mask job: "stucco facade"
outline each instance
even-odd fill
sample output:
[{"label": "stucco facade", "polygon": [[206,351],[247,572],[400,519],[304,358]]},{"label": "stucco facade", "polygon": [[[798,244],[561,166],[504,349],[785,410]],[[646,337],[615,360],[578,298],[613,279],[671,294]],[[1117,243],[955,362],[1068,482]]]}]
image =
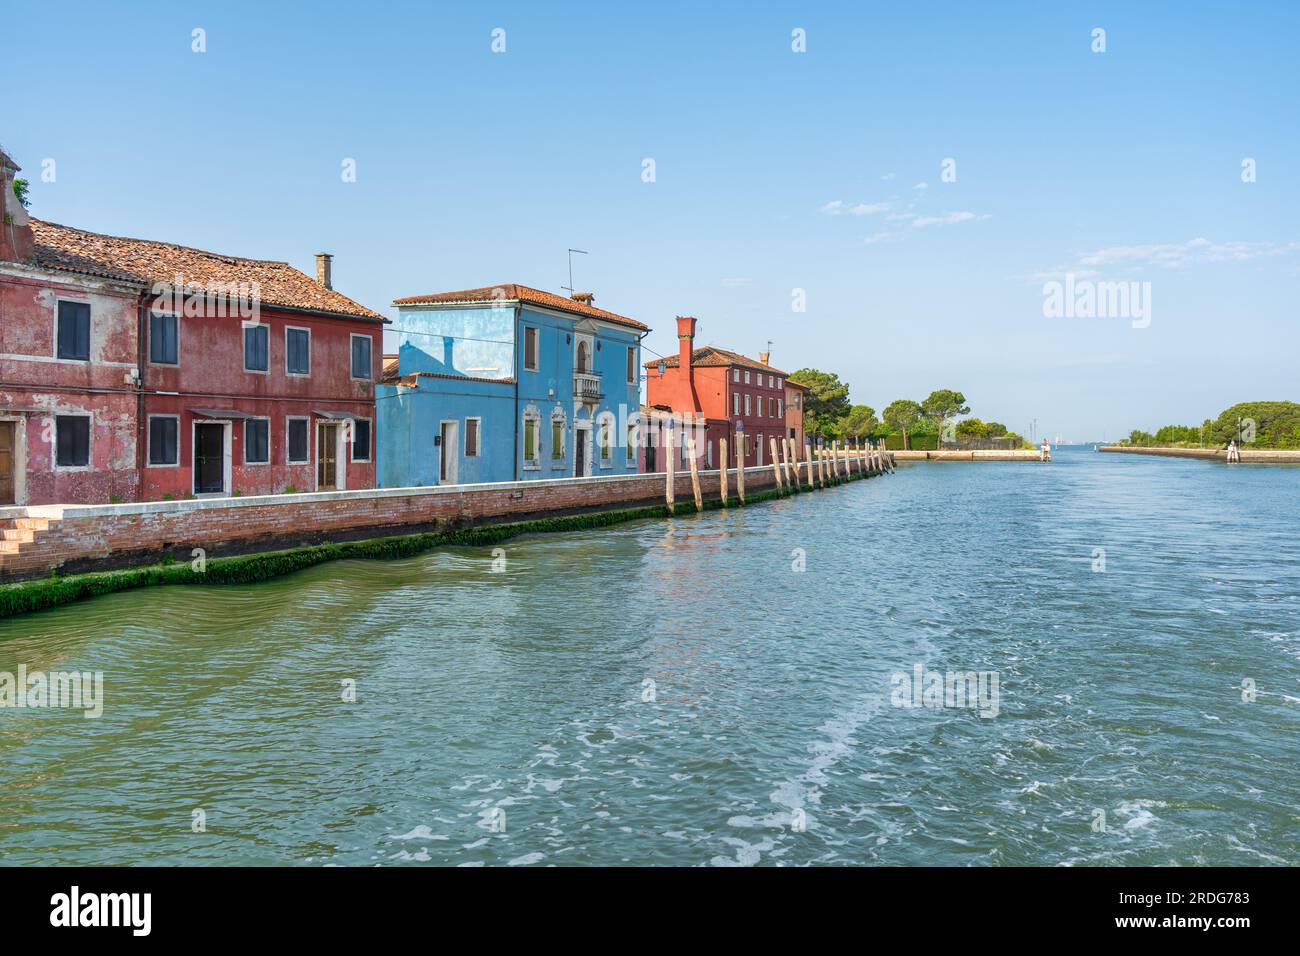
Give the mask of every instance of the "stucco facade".
[{"label": "stucco facade", "polygon": [[[771,461],[770,440],[788,437],[786,402],[787,374],[769,365],[767,353],[757,360],[714,346],[694,349],[695,317],[678,317],[679,355],[645,363],[647,374],[647,405],[683,415],[700,415],[712,422],[727,422],[723,430],[711,425],[705,446],[696,452],[702,459],[715,460],[717,437],[727,437],[729,464],[735,465],[737,442],[743,450],[745,466],[762,465]],[[647,468],[663,469],[661,461],[647,462]]]},{"label": "stucco facade", "polygon": [[[438,294],[433,301],[398,300],[398,355],[378,391],[379,430],[383,438],[378,482],[384,487],[410,487],[454,481],[462,483],[542,479],[588,475],[636,473],[640,383],[640,339],[646,327],[590,306],[590,297],[578,303],[515,285],[489,290]],[[474,449],[465,443],[471,433],[479,438]]]}]

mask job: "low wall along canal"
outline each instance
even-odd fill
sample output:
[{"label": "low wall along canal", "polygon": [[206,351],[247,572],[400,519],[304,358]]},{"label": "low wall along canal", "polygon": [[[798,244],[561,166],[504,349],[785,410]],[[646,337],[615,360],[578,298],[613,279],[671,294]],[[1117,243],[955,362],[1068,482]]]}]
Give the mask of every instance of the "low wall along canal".
[{"label": "low wall along canal", "polygon": [[[1227,462],[1227,453],[1225,449],[1196,448],[1172,448],[1108,445],[1102,445],[1098,450],[1102,452],[1181,458]],[[1280,449],[1254,449],[1242,448],[1240,451],[1241,463],[1281,463],[1300,464],[1300,450]]]}]

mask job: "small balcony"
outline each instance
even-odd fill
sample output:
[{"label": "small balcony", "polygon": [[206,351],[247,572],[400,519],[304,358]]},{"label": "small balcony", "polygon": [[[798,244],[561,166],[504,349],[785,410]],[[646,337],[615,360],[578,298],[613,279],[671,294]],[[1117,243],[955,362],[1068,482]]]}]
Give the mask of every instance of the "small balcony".
[{"label": "small balcony", "polygon": [[576,371],[574,375],[574,397],[586,403],[599,403],[603,397],[600,372]]}]

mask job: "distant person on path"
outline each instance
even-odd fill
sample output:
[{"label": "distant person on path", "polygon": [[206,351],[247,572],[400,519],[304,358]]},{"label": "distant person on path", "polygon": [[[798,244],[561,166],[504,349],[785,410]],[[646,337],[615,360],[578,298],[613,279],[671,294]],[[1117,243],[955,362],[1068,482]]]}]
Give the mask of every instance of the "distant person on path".
[{"label": "distant person on path", "polygon": [[1235,441],[1236,440],[1231,440],[1227,449],[1227,463],[1239,463],[1241,462],[1239,449]]},{"label": "distant person on path", "polygon": [[1048,441],[1045,439],[1042,443],[1040,451],[1040,460],[1046,462],[1051,462],[1051,447]]}]

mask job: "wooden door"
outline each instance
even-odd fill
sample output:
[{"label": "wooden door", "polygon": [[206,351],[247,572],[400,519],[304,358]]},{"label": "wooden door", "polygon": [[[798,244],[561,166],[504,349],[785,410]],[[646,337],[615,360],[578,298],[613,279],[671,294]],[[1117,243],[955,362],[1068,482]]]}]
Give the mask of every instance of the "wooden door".
[{"label": "wooden door", "polygon": [[16,476],[16,423],[11,421],[0,422],[0,505],[15,504]]},{"label": "wooden door", "polygon": [[334,424],[318,423],[317,446],[318,469],[317,480],[317,490],[334,490],[336,486],[337,452],[337,445],[336,441],[337,429]]},{"label": "wooden door", "polygon": [[586,429],[575,429],[574,474],[577,478],[586,475],[586,461],[587,439],[590,432]]}]

